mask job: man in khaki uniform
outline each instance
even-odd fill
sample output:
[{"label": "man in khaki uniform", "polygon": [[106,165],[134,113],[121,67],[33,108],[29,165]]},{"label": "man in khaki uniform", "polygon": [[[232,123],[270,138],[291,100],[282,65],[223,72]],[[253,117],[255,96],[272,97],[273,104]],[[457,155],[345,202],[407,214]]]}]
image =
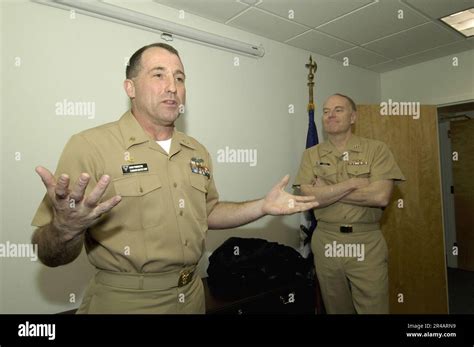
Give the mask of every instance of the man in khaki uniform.
[{"label": "man in khaki uniform", "polygon": [[388,313],[388,293],[387,246],[379,225],[383,210],[390,200],[394,180],[404,180],[404,177],[388,147],[382,142],[356,136],[351,133],[351,125],[356,121],[356,106],[352,98],[336,93],[326,101],[323,108],[323,126],[328,137],[327,141],[305,150],[294,186],[299,186],[303,195],[315,195],[319,203],[314,212],[318,223],[316,231],[313,235],[311,243],[318,278],[324,303],[328,313],[340,313],[344,314],[357,313]]},{"label": "man in khaki uniform", "polygon": [[194,139],[174,129],[174,124],[185,102],[185,73],[178,52],[168,44],[151,44],[135,52],[127,67],[124,87],[133,107],[117,121],[84,131],[71,137],[62,154],[54,176],[42,166],[36,169],[48,190],[31,224],[38,227],[31,242],[38,244],[39,259],[47,266],[58,266],[72,262],[79,255],[84,244],[91,263],[99,270],[90,283],[78,313],[205,313],[205,307],[202,280],[195,275],[195,268],[202,254],[207,230],[233,228],[253,221],[267,214],[276,215],[295,213],[318,206],[313,197],[300,197],[291,195],[284,191],[289,179],[288,175],[262,199],[240,203],[220,202],[214,181],[211,158],[205,147]]}]

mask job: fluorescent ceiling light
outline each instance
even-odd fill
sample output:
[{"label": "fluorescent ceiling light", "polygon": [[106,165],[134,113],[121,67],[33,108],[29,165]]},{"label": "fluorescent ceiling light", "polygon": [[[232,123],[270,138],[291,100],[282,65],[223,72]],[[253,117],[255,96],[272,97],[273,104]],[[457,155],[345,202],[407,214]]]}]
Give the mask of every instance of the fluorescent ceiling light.
[{"label": "fluorescent ceiling light", "polygon": [[34,2],[64,9],[71,10],[75,10],[76,12],[110,21],[128,25],[150,31],[163,33],[162,38],[165,40],[175,36],[194,42],[196,42],[230,51],[237,52],[255,57],[263,57],[265,53],[263,47],[246,43],[196,29],[187,26],[181,25],[139,12],[95,0],[84,1],[64,0],[33,0]]},{"label": "fluorescent ceiling light", "polygon": [[441,18],[441,20],[455,30],[467,37],[470,37],[474,35],[474,8],[472,8]]}]

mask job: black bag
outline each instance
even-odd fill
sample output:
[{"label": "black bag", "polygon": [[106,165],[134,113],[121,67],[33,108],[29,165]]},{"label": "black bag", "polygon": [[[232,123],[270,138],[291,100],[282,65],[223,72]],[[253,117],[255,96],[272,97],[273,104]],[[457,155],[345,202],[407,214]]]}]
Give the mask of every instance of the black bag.
[{"label": "black bag", "polygon": [[253,295],[291,283],[298,279],[305,280],[311,267],[308,261],[292,248],[278,243],[255,238],[245,238],[231,237],[215,250],[209,258],[208,276],[207,283],[212,294],[216,297],[227,299],[235,299]]}]

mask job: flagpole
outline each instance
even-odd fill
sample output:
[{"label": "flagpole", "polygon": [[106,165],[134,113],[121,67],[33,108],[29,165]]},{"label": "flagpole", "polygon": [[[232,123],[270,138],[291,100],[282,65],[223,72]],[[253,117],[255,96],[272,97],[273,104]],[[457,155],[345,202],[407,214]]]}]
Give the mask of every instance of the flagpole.
[{"label": "flagpole", "polygon": [[[317,69],[317,65],[310,54],[309,62],[305,66],[309,69],[307,86],[309,91],[309,100],[307,108],[309,122],[306,143],[306,148],[312,147],[318,144],[319,142],[316,126],[314,120],[314,112],[315,108],[313,91],[315,83],[314,84],[315,73]],[[324,305],[322,298],[319,282],[316,274],[314,279],[315,291],[315,310],[317,314],[321,314],[325,312]],[[308,226],[300,225],[300,229],[306,233],[310,241],[313,236],[313,234],[317,226],[317,222],[315,217],[313,211],[308,211],[309,225]]]},{"label": "flagpole", "polygon": [[305,64],[306,68],[309,68],[308,81],[307,85],[309,89],[309,102],[307,108],[308,111],[313,110],[313,112],[315,107],[314,104],[313,92],[314,84],[314,73],[316,72],[317,68],[317,64],[316,62],[312,60],[312,56],[310,54],[309,63]]},{"label": "flagpole", "polygon": [[309,148],[318,144],[319,141],[318,138],[316,127],[314,120],[314,113],[315,107],[313,94],[315,73],[317,69],[317,65],[315,61],[314,62],[310,54],[309,63],[304,65],[309,69],[307,87],[308,85],[309,97],[309,102],[307,107],[308,113],[308,121],[309,119],[308,128],[307,139],[306,144],[306,148]]}]

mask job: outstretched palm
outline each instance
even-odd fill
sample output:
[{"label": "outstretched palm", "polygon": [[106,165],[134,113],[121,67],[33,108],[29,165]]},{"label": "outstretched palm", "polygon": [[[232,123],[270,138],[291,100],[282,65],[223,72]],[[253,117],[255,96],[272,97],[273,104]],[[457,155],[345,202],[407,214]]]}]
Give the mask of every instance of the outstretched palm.
[{"label": "outstretched palm", "polygon": [[319,204],[314,196],[298,196],[290,194],[284,190],[289,182],[289,175],[286,175],[278,184],[273,187],[269,193],[265,196],[263,204],[263,211],[265,214],[276,215],[287,215],[312,209],[318,206]]}]

